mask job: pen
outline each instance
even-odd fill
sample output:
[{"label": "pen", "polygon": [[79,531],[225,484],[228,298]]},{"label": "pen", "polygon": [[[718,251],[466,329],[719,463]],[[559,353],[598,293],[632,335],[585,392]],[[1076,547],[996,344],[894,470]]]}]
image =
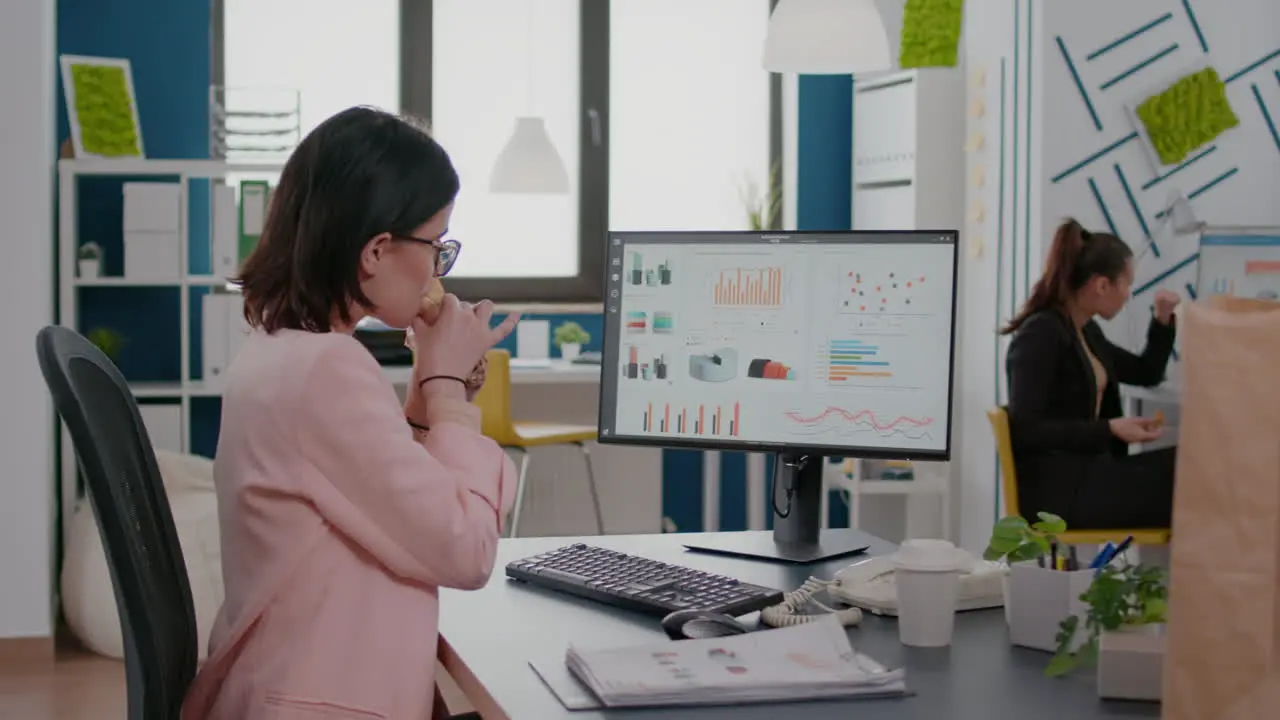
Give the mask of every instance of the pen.
[{"label": "pen", "polygon": [[1089,569],[1097,569],[1103,566],[1110,560],[1114,547],[1110,541],[1108,541],[1089,564]]},{"label": "pen", "polygon": [[1059,570],[1058,555],[1058,548],[1056,542],[1052,542],[1050,550],[1050,568],[1054,570]]},{"label": "pen", "polygon": [[1133,542],[1134,538],[1133,536],[1128,536],[1115,548],[1108,559],[1108,562],[1113,559],[1123,554]]},{"label": "pen", "polygon": [[1069,571],[1077,571],[1079,567],[1077,552],[1076,546],[1072,545],[1069,549],[1069,556],[1066,569]]}]

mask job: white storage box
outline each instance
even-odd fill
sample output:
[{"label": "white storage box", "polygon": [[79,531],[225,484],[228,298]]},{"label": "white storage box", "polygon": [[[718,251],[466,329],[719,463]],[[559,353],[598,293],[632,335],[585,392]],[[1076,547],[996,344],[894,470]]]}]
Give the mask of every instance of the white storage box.
[{"label": "white storage box", "polygon": [[1061,622],[1071,614],[1080,617],[1079,625],[1071,651],[1075,651],[1088,636],[1083,624],[1088,606],[1078,598],[1090,587],[1094,572],[1088,569],[1071,572],[1051,570],[1039,567],[1033,562],[1013,564],[1005,578],[1005,610],[1011,641],[1014,645],[1052,652],[1057,648],[1056,638]]},{"label": "white storage box", "polygon": [[179,233],[181,219],[181,200],[182,186],[176,183],[142,182],[130,182],[124,184],[124,232],[161,233]]},{"label": "white storage box", "polygon": [[139,411],[153,448],[157,450],[167,450],[178,453],[184,452],[183,443],[184,424],[181,404],[147,402],[149,403],[138,403]]},{"label": "white storage box", "polygon": [[181,257],[179,245],[179,234],[175,232],[138,232],[128,231],[124,237],[124,277],[129,280],[152,282],[176,282],[181,276]]},{"label": "white storage box", "polygon": [[1165,654],[1166,638],[1164,623],[1138,626],[1131,626],[1112,631],[1103,632],[1100,636],[1097,670],[1097,686],[1099,697],[1106,699],[1157,701],[1162,698],[1163,663]]}]

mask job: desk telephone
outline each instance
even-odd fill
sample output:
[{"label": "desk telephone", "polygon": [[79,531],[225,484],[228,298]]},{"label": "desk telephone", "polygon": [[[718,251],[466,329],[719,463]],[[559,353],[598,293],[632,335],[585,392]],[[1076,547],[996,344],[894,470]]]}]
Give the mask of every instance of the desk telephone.
[{"label": "desk telephone", "polygon": [[[820,616],[802,612],[808,606],[813,606],[823,612],[836,614],[845,626],[858,625],[863,610],[879,615],[897,616],[897,602],[893,555],[874,557],[857,562],[839,571],[830,582],[812,578],[798,589],[785,594],[782,604],[763,610],[761,618],[767,626],[780,627],[809,621]],[[1001,607],[1003,603],[1003,579],[1008,570],[1004,565],[979,559],[965,552],[968,559],[968,569],[961,574],[957,610],[962,611]],[[823,592],[851,608],[834,609],[813,597]]]}]

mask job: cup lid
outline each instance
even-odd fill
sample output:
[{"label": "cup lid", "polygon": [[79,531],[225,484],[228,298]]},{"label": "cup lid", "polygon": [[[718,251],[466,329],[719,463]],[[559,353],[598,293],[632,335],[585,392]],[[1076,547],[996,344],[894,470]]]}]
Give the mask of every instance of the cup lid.
[{"label": "cup lid", "polygon": [[953,572],[963,570],[969,562],[966,554],[949,541],[937,539],[911,539],[903,542],[893,557],[895,567],[907,570],[921,572]]}]

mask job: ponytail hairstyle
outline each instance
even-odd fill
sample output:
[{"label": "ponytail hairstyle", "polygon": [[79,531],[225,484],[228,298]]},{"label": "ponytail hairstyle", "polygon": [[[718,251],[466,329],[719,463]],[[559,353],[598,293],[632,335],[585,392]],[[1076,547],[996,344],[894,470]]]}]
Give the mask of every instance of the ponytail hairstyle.
[{"label": "ponytail hairstyle", "polygon": [[1015,317],[1001,330],[1002,334],[1012,334],[1032,315],[1050,309],[1064,309],[1071,297],[1096,275],[1115,281],[1122,275],[1134,253],[1118,236],[1104,233],[1092,233],[1086,230],[1074,219],[1067,219],[1056,231],[1047,257],[1044,272],[1033,288],[1030,296]]}]

